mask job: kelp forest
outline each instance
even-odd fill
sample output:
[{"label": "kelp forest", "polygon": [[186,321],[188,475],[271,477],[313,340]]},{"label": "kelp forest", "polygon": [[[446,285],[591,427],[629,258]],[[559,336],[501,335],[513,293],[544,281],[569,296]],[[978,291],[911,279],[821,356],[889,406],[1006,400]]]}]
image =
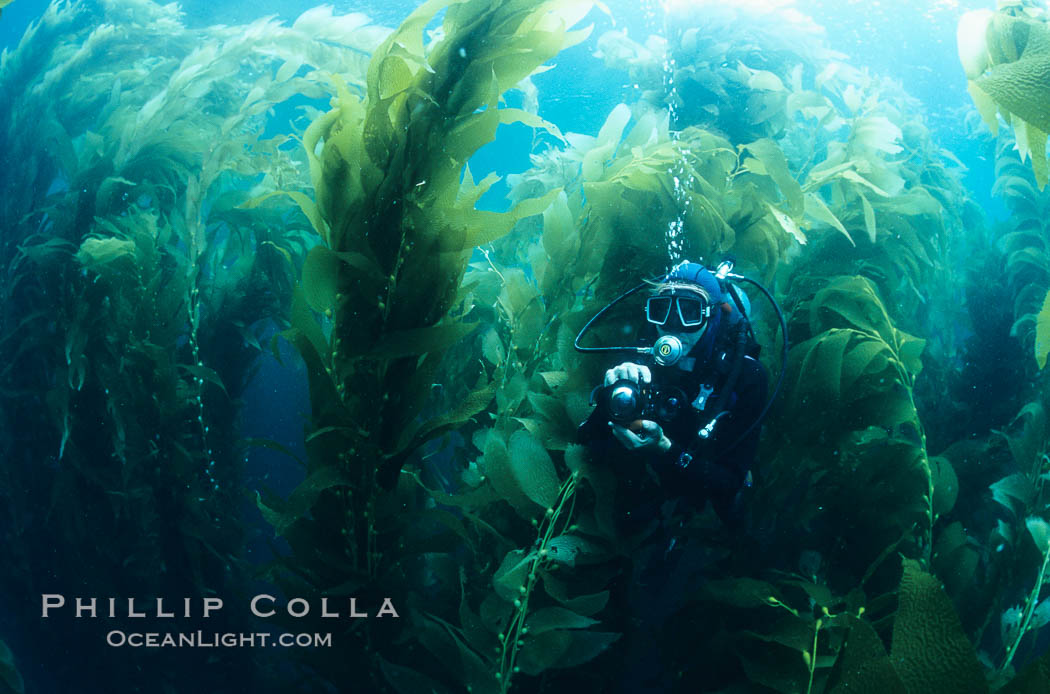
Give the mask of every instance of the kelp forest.
[{"label": "kelp forest", "polygon": [[[764,298],[751,296],[764,366],[783,381],[762,432],[745,531],[726,529],[709,506],[671,518],[700,561],[671,577],[682,597],[665,615],[652,653],[679,692],[818,694],[1045,694],[1050,692],[1050,417],[1050,199],[1046,145],[1050,124],[1050,15],[1029,0],[1008,0],[962,17],[957,82],[968,84],[974,107],[956,126],[980,144],[1008,221],[992,223],[964,183],[965,165],[932,136],[921,104],[895,83],[845,59],[796,14],[758,18],[736,9],[686,9],[661,35],[631,36],[616,23],[616,8],[590,0],[426,0],[395,29],[321,5],[286,23],[268,16],[244,25],[191,27],[176,6],[141,0],[53,1],[0,61],[0,530],[2,534],[0,692],[152,692],[386,692],[403,693],[612,692],[637,629],[622,605],[660,551],[643,531],[626,535],[613,518],[618,478],[576,440],[611,358],[574,350],[576,334],[596,312],[630,287],[686,258],[713,266],[730,255],[740,272],[768,286],[785,314],[787,334]],[[265,629],[332,633],[331,648],[117,649],[105,645],[106,619],[41,618],[41,595],[222,598],[230,607],[204,620],[197,610],[177,628],[243,632],[263,629],[241,605],[259,593],[338,606],[342,619],[276,610]],[[570,133],[542,116],[546,82],[571,50],[636,86],[633,99],[602,114],[594,132]],[[286,369],[309,392],[306,412],[285,404],[303,435],[289,442],[244,433],[245,392],[262,367]],[[480,170],[475,154],[492,143],[512,149],[529,165],[507,176]],[[258,450],[279,458],[297,485],[260,484],[248,466]],[[371,619],[346,619],[350,600]],[[594,337],[616,345],[615,325]],[[398,613],[376,618],[387,597]]]}]

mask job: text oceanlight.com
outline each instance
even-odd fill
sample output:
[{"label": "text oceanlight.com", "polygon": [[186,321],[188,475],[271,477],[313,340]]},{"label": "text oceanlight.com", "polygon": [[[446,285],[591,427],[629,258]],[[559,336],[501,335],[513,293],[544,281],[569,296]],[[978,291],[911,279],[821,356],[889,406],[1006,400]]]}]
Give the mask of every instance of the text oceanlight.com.
[{"label": "text oceanlight.com", "polygon": [[332,644],[332,634],[304,633],[295,634],[285,633],[275,635],[263,632],[253,633],[211,633],[200,631],[180,633],[162,632],[128,632],[113,630],[106,635],[106,644],[113,647],[150,648],[238,648],[271,647],[330,648]]}]

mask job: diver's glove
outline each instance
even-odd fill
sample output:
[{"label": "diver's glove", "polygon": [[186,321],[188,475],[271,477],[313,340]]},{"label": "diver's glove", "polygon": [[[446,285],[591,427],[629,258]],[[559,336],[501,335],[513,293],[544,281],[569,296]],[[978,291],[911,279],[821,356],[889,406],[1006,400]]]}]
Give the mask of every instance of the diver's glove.
[{"label": "diver's glove", "polygon": [[610,386],[622,380],[630,381],[642,385],[646,385],[651,384],[652,380],[651,370],[645,366],[630,362],[624,362],[613,368],[606,371],[604,379],[604,386]]},{"label": "diver's glove", "polygon": [[628,450],[634,452],[659,453],[666,453],[672,446],[671,440],[663,433],[662,428],[657,422],[649,420],[638,420],[628,428],[613,422],[609,422],[613,436]]}]

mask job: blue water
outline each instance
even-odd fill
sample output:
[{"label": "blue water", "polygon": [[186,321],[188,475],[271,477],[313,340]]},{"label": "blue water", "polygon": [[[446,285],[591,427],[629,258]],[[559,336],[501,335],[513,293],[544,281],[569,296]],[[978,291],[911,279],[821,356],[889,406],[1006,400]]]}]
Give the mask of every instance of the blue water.
[{"label": "blue water", "polygon": [[[955,32],[958,19],[967,10],[990,7],[985,0],[939,0],[912,2],[905,0],[801,0],[795,3],[769,1],[770,6],[791,5],[825,29],[826,46],[845,55],[850,64],[900,81],[905,91],[922,102],[934,138],[971,168],[965,182],[992,219],[1005,217],[1005,209],[989,195],[994,176],[986,153],[968,136],[961,122],[967,110],[972,108],[956,53]],[[650,34],[661,34],[673,22],[674,8],[690,0],[607,1],[612,18],[596,10],[589,16],[595,27],[590,41],[563,52],[557,59],[559,69],[534,78],[541,91],[540,114],[567,132],[595,134],[609,112],[617,103],[630,102],[634,92],[625,74],[607,69],[592,55],[596,38],[610,28],[626,29],[631,38],[640,42]],[[300,13],[316,5],[314,1],[264,0],[249,3],[190,0],[180,3],[188,26],[246,23],[271,14],[290,24]],[[492,169],[502,174],[519,172],[528,167],[527,147],[532,131],[521,125],[505,126],[500,141],[481,150],[472,165],[477,180]],[[16,44],[26,26],[48,5],[41,0],[17,0],[4,10],[0,23],[0,48]],[[338,12],[362,12],[379,25],[397,26],[418,3],[369,1],[331,3]],[[504,209],[506,186],[498,184],[485,198],[485,208]]]}]

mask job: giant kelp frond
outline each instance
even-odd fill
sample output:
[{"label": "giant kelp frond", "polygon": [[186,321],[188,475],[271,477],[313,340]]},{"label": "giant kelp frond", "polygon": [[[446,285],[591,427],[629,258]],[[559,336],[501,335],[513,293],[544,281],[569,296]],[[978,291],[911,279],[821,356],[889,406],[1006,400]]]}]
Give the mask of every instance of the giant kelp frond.
[{"label": "giant kelp frond", "polygon": [[[524,111],[501,107],[501,96],[562,49],[584,39],[588,32],[570,30],[590,8],[590,2],[469,1],[424,3],[378,47],[370,63],[363,94],[336,78],[333,109],[317,118],[302,137],[316,199],[291,193],[322,241],[306,258],[286,337],[295,344],[308,365],[312,410],[307,479],[288,501],[259,497],[259,505],[293,547],[295,573],[314,591],[338,589],[352,594],[378,584],[402,592],[406,558],[425,552],[444,576],[446,559],[420,534],[447,514],[418,508],[412,496],[421,491],[401,469],[419,446],[480,414],[498,392],[484,371],[465,364],[474,385],[459,406],[439,409],[447,400],[432,397],[439,367],[474,329],[461,285],[471,250],[504,236],[519,220],[545,211],[559,191],[522,201],[506,213],[482,212],[473,206],[496,178],[475,182],[465,163],[495,136],[500,123],[518,122],[554,129]],[[505,440],[489,435],[494,459],[504,462],[501,492],[521,508],[557,507],[543,533],[564,532],[574,485],[563,483],[542,444],[521,432]],[[492,661],[496,632],[464,623],[464,638],[443,630],[436,610],[415,610],[412,619],[418,640],[453,670],[448,674],[479,692],[509,687],[514,654]],[[391,651],[382,671],[393,682],[398,675],[428,682],[430,677],[406,669],[403,658]],[[474,547],[474,534],[492,526],[465,524],[448,516],[445,525]],[[443,8],[442,33],[427,45],[424,29]],[[556,666],[522,653],[528,672]],[[536,554],[517,563],[537,571],[541,562]],[[461,505],[436,489],[432,495],[443,504]],[[609,642],[594,634],[593,655]],[[494,550],[502,557],[511,541],[501,539]],[[464,593],[461,614],[465,620],[472,610]],[[568,665],[582,657],[577,652],[559,660]],[[442,655],[459,653],[454,663]],[[374,660],[367,665],[377,677]],[[324,315],[320,324],[311,311]]]},{"label": "giant kelp frond", "polygon": [[983,119],[994,134],[998,131],[997,110],[1013,126],[1022,158],[1030,155],[1038,186],[1042,190],[1049,177],[1046,149],[1047,135],[1050,130],[1050,33],[1044,14],[1030,12],[1017,17],[1005,9],[995,13],[984,10],[971,11],[961,18],[957,37],[960,59],[969,79],[969,91]]},{"label": "giant kelp frond", "polygon": [[[461,195],[460,177],[468,157],[494,137],[498,125],[521,117],[512,109],[499,109],[499,96],[564,47],[583,39],[584,34],[568,31],[588,3],[504,3],[494,6],[471,2],[449,6],[444,21],[445,36],[423,53],[422,29],[441,5],[433,2],[418,9],[378,50],[369,68],[366,96],[361,99],[339,84],[335,109],[313,123],[304,138],[317,198],[317,224],[328,249],[315,251],[316,261],[307,267],[303,287],[319,288],[321,267],[327,274],[325,297],[310,289],[314,308],[333,308],[337,383],[352,375],[356,359],[380,359],[382,373],[406,353],[387,347],[395,342],[411,347],[413,355],[430,354],[428,364],[463,331],[448,321],[436,326],[453,304],[469,251],[506,233],[520,217],[540,212],[550,200],[524,202],[505,215],[475,211],[473,205],[480,193],[467,178]],[[415,393],[429,387],[430,379],[405,362],[403,367],[380,377],[390,408],[361,417],[387,419],[379,445],[389,455],[401,452],[396,445],[404,425],[412,421],[422,404]]]}]

